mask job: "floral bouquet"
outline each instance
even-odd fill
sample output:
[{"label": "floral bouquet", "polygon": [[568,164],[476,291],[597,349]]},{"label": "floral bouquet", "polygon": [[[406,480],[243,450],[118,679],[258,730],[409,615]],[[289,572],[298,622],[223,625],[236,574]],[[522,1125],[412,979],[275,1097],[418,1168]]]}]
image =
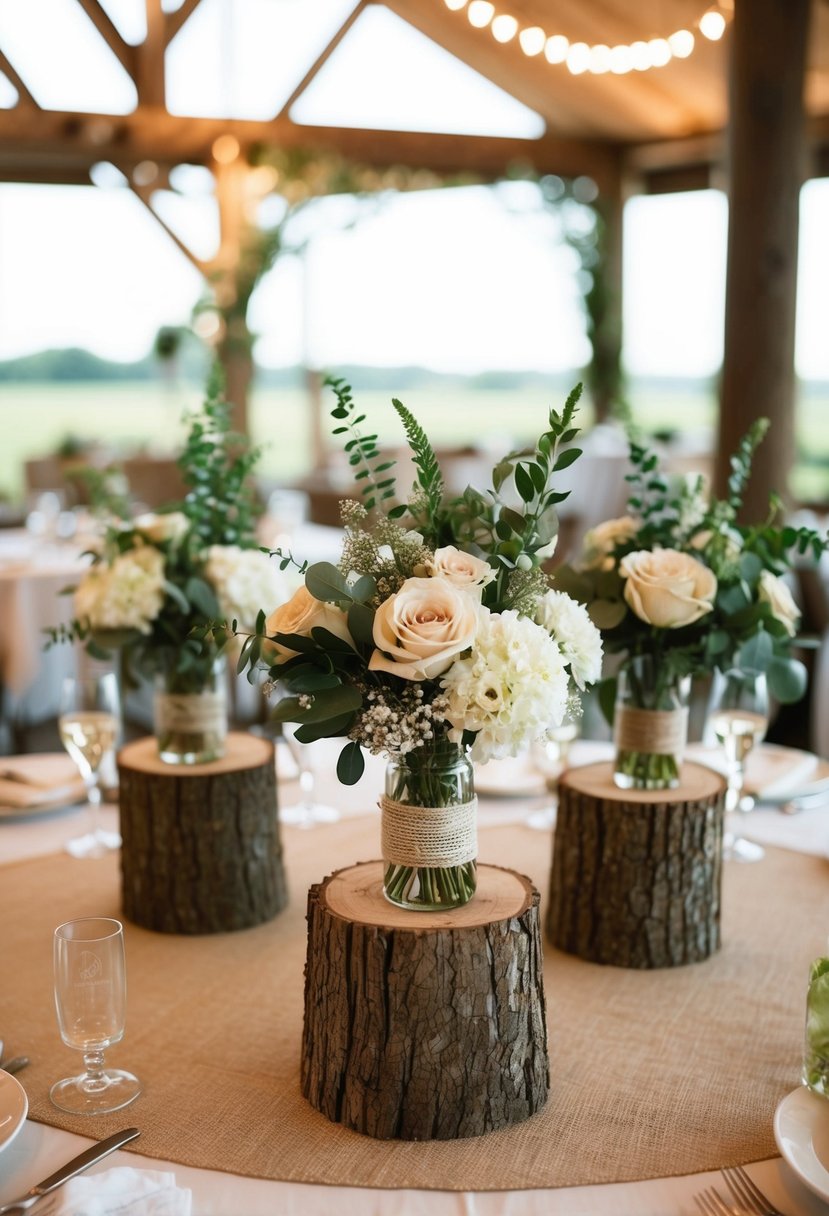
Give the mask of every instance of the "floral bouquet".
[{"label": "floral bouquet", "polygon": [[587,534],[579,562],[557,570],[553,584],[582,602],[602,631],[606,650],[623,656],[619,677],[602,681],[600,696],[605,714],[611,720],[616,705],[617,784],[655,788],[677,784],[688,715],[676,717],[691,676],[717,668],[765,674],[770,692],[779,702],[796,701],[806,688],[806,669],[790,652],[801,614],[783,577],[790,566],[790,551],[819,557],[828,542],[809,529],[773,526],[780,504],[773,496],[767,521],[747,527],[737,521],[755,450],[769,423],[761,418],[751,427],[732,459],[728,495],[724,500],[705,497],[702,477],[686,478],[675,491],[659,469],[656,454],[631,440],[630,514],[605,522]]},{"label": "floral bouquet", "polygon": [[74,590],[74,618],[69,624],[50,631],[53,641],[79,639],[93,657],[106,658],[118,651],[125,683],[135,686],[138,678],[155,676],[161,690],[155,697],[156,725],[161,757],[173,763],[201,761],[220,754],[226,730],[224,663],[223,651],[238,625],[253,628],[260,605],[280,595],[282,580],[271,559],[256,547],[253,504],[246,482],[259,453],[248,448],[229,430],[229,406],[218,398],[218,376],[213,375],[203,410],[189,419],[190,430],[179,464],[189,490],[184,500],[163,513],[111,519],[89,567]]},{"label": "floral bouquet", "polygon": [[[585,610],[565,593],[553,590],[540,564],[554,547],[557,530],[556,503],[566,496],[551,489],[551,477],[577,457],[573,419],[581,387],[571,394],[562,412],[550,411],[548,428],[530,453],[510,455],[494,469],[492,488],[485,492],[469,487],[461,497],[447,502],[442,474],[428,438],[405,406],[393,399],[413,454],[418,479],[406,503],[396,502],[391,462],[378,452],[375,435],[364,436],[348,385],[334,379],[336,433],[342,436],[363,499],[341,504],[345,534],[340,563],[305,566],[279,550],[283,568],[294,562],[305,578],[291,600],[259,618],[256,631],[244,644],[239,667],[266,661],[278,697],[274,718],[300,724],[295,735],[303,744],[326,736],[345,739],[336,770],[342,783],[356,783],[364,769],[363,749],[390,757],[382,809],[386,896],[405,907],[447,908],[467,901],[475,888],[475,809],[470,761],[515,755],[550,731],[578,704],[579,691],[601,674],[601,638]],[[511,505],[505,498],[507,484],[516,487]]]}]

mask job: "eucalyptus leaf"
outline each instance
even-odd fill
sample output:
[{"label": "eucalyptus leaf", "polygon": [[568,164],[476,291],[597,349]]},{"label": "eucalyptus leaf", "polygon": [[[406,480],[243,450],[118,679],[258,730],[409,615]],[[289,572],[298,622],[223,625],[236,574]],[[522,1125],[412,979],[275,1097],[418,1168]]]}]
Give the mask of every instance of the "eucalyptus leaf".
[{"label": "eucalyptus leaf", "polygon": [[337,775],[340,782],[345,785],[352,785],[357,783],[362,776],[365,769],[365,762],[361,747],[355,740],[345,746],[340,754],[337,764]]},{"label": "eucalyptus leaf", "polygon": [[308,591],[314,598],[322,602],[330,602],[337,603],[344,600],[350,601],[352,597],[345,578],[336,566],[326,561],[309,566],[305,576],[305,584]]},{"label": "eucalyptus leaf", "polygon": [[349,609],[347,618],[349,631],[354,641],[363,646],[370,646],[374,644],[373,631],[373,626],[375,614],[374,610],[364,603],[353,603]]},{"label": "eucalyptus leaf", "polygon": [[619,625],[626,615],[627,607],[623,600],[594,599],[588,606],[588,613],[591,619],[598,629],[603,631],[612,629]]},{"label": "eucalyptus leaf", "polygon": [[805,693],[808,681],[808,674],[804,665],[796,659],[775,656],[769,664],[767,672],[768,687],[773,697],[784,704],[799,701]]},{"label": "eucalyptus leaf", "polygon": [[187,579],[184,588],[184,592],[187,598],[196,609],[210,619],[214,619],[218,616],[220,611],[217,598],[211,587],[202,579],[194,576]]},{"label": "eucalyptus leaf", "polygon": [[767,671],[774,655],[774,647],[772,638],[766,631],[761,629],[752,637],[742,644],[736,656],[736,666],[743,670],[761,673]]},{"label": "eucalyptus leaf", "polygon": [[353,713],[346,713],[336,718],[317,723],[306,723],[297,727],[294,732],[295,739],[304,744],[312,743],[323,738],[332,738],[343,734],[350,726],[354,717]]},{"label": "eucalyptus leaf", "polygon": [[600,681],[597,687],[599,703],[602,713],[608,724],[612,725],[614,720],[617,688],[617,679],[614,677],[609,677]]}]

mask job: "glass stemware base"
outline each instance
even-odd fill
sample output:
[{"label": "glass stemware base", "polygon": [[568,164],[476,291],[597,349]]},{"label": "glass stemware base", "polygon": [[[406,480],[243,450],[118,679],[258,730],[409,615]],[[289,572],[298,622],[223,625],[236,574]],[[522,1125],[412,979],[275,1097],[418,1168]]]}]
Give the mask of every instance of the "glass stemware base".
[{"label": "glass stemware base", "polygon": [[85,1073],[59,1081],[50,1089],[50,1099],[56,1107],[69,1113],[85,1115],[103,1114],[119,1110],[133,1102],[141,1094],[141,1084],[132,1073],[115,1069],[106,1069],[92,1074]]},{"label": "glass stemware base", "polygon": [[108,832],[101,827],[80,836],[67,840],[64,845],[65,851],[77,858],[96,858],[106,856],[109,852],[119,849],[122,843],[120,835],[116,832]]},{"label": "glass stemware base", "polygon": [[302,802],[279,810],[279,816],[280,822],[296,827],[308,829],[320,823],[329,823],[336,822],[340,817],[340,812],[333,807],[313,802]]}]

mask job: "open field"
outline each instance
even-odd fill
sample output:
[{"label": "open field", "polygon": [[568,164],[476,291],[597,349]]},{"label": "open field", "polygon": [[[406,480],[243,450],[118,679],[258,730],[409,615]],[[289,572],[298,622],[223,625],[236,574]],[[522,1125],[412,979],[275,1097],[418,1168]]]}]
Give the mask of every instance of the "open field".
[{"label": "open field", "polygon": [[[0,494],[18,502],[23,496],[22,461],[51,453],[68,435],[98,440],[117,454],[140,444],[161,452],[175,451],[183,435],[182,416],[185,409],[199,405],[200,389],[149,383],[7,383],[0,385],[0,418],[4,427],[0,454]],[[497,455],[538,434],[550,405],[561,406],[564,397],[560,391],[481,389],[427,387],[400,394],[437,446],[478,443]],[[311,445],[302,390],[259,389],[254,395],[251,411],[252,438],[266,446],[260,470],[270,478],[291,482],[309,469]],[[680,432],[691,450],[698,451],[709,445],[715,414],[714,398],[698,393],[637,388],[630,394],[635,418],[646,430]],[[791,490],[799,500],[829,501],[829,395],[804,394],[798,407],[797,432],[801,458],[793,473]],[[397,391],[391,382],[388,393],[369,391],[355,394],[372,430],[377,429],[382,442],[399,443],[403,437],[400,424],[388,401]],[[582,425],[590,425],[590,409],[584,409]]]}]

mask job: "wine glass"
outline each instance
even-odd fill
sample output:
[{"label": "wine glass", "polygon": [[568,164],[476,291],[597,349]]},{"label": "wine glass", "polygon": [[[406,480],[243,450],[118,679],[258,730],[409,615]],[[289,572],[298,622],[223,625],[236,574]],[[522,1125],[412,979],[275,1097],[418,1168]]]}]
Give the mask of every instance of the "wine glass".
[{"label": "wine glass", "polygon": [[128,1071],[104,1068],[104,1050],[120,1041],[124,1034],[126,999],[126,981],[123,927],[116,919],[91,917],[67,922],[57,928],[54,937],[54,992],[58,1024],[64,1044],[83,1052],[85,1071],[57,1082],[50,1090],[50,1099],[60,1109],[75,1114],[94,1115],[118,1110],[132,1102],[141,1092],[140,1081]]},{"label": "wine glass", "polygon": [[76,857],[99,857],[120,846],[122,838],[116,833],[105,831],[101,823],[100,810],[102,796],[100,782],[102,764],[113,759],[119,728],[119,698],[117,680],[114,672],[91,677],[66,677],[62,685],[58,725],[61,741],[80,771],[86,787],[89,810],[90,826],[86,833],[66,842],[65,849]]},{"label": "wine glass", "polygon": [[557,808],[559,778],[568,767],[571,744],[578,737],[580,729],[579,720],[567,714],[559,725],[550,729],[546,741],[533,745],[532,758],[535,766],[544,777],[546,789],[550,797],[546,805],[528,815],[526,825],[537,830],[551,830],[555,824]]},{"label": "wine glass", "polygon": [[317,802],[315,796],[316,776],[311,744],[301,744],[295,737],[295,729],[287,728],[284,734],[285,741],[291,754],[296,762],[299,774],[298,778],[301,797],[298,803],[280,809],[279,816],[281,822],[309,830],[319,823],[334,822],[340,818],[340,812],[334,807]]},{"label": "wine glass", "polygon": [[[724,672],[715,670],[708,706],[708,725],[724,749],[727,763],[728,787],[726,797],[726,810],[747,814],[754,806],[754,798],[744,790],[746,760],[753,747],[762,740],[768,727],[769,704],[765,674],[733,669]],[[744,839],[738,830],[725,834],[723,857],[748,862],[760,860],[765,854],[760,844]]]}]

